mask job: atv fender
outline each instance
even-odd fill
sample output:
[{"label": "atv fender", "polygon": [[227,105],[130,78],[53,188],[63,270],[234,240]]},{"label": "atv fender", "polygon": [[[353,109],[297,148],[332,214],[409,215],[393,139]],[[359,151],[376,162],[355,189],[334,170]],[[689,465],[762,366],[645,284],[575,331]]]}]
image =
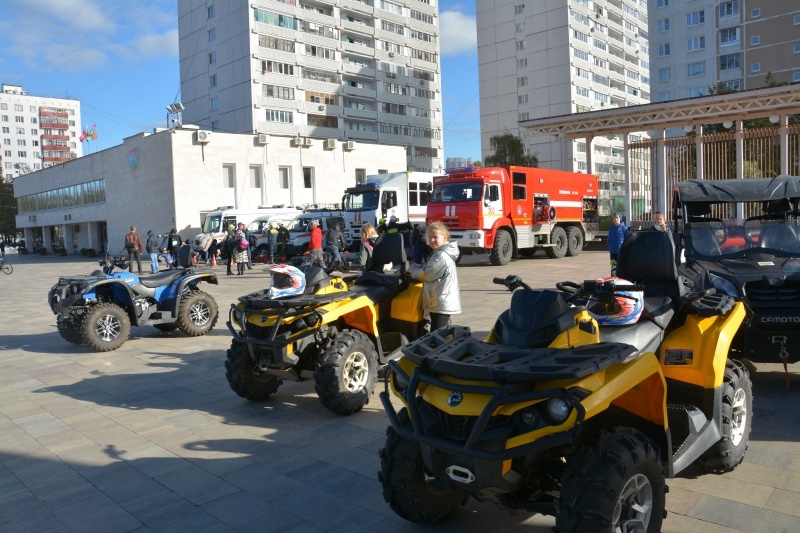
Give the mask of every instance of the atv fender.
[{"label": "atv fender", "polygon": [[177,288],[171,311],[172,317],[175,318],[179,310],[182,297],[186,291],[196,286],[199,280],[214,284],[218,284],[218,279],[215,273],[208,272],[190,275],[183,278]]}]

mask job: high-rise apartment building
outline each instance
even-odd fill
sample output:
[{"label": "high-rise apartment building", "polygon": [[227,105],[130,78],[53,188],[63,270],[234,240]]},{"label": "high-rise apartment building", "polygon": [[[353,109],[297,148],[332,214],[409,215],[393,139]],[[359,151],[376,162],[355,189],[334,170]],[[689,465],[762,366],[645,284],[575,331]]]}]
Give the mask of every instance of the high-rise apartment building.
[{"label": "high-rise apartment building", "polygon": [[[524,138],[525,130],[518,125],[520,121],[647,103],[650,99],[650,83],[647,0],[484,0],[477,3],[478,51],[479,63],[482,157],[490,156],[489,138],[507,131]],[[624,161],[621,137],[594,139],[591,145],[593,168],[587,168],[586,141],[567,143],[567,153],[562,153],[562,146],[550,136],[531,136],[524,140],[531,154],[536,154],[541,167],[589,172],[598,175],[601,183],[601,207],[607,211],[612,192],[622,189]]]},{"label": "high-rise apartment building", "polygon": [[405,146],[408,170],[437,171],[443,167],[438,7],[429,0],[178,0],[181,95],[184,122],[216,131],[284,135],[289,138],[314,139],[337,139]]},{"label": "high-rise apartment building", "polygon": [[2,165],[2,178],[9,180],[32,171],[38,170],[82,156],[82,146],[79,140],[80,132],[80,104],[78,100],[29,95],[19,85],[3,84],[0,94],[0,121],[2,149],[0,154]]},{"label": "high-rise apartment building", "polygon": [[664,101],[708,94],[708,88],[720,83],[736,91],[767,86],[766,77],[770,72],[775,83],[800,82],[800,3],[786,0],[696,0],[689,2],[674,0],[650,0],[650,13],[652,92],[654,101]]}]

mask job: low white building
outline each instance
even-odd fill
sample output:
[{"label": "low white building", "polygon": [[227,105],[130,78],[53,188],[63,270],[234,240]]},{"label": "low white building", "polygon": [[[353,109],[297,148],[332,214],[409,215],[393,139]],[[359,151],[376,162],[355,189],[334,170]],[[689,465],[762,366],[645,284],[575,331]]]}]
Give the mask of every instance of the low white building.
[{"label": "low white building", "polygon": [[61,245],[70,253],[86,248],[116,253],[123,249],[123,238],[133,224],[144,237],[149,229],[165,234],[174,226],[185,240],[199,233],[204,214],[222,205],[251,210],[262,205],[340,204],[344,190],[372,174],[406,169],[406,152],[404,147],[267,135],[233,134],[198,130],[196,126],[186,125],[177,129],[144,133],[124,139],[123,144],[17,178],[13,183],[18,205],[17,227],[24,231],[26,245],[31,251],[35,242],[41,242],[48,251]]}]

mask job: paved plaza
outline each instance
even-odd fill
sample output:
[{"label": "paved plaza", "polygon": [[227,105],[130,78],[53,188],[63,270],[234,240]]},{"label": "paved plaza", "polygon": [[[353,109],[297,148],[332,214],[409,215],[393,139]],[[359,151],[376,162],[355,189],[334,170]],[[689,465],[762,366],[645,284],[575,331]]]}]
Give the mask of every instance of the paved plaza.
[{"label": "paved plaza", "polygon": [[[554,519],[521,512],[512,515],[472,500],[450,521],[435,527],[414,525],[399,518],[383,500],[377,474],[387,421],[376,394],[362,413],[340,418],[319,405],[312,382],[284,384],[268,402],[252,404],[231,392],[224,374],[224,359],[231,338],[224,324],[229,306],[241,295],[268,286],[269,276],[262,265],[240,277],[224,276],[224,267],[217,268],[220,285],[202,284],[217,300],[222,315],[215,329],[206,337],[190,338],[178,332],[160,332],[153,328],[133,328],[131,339],[115,352],[100,353],[66,343],[59,335],[45,296],[59,275],[86,274],[98,267],[95,259],[7,254],[15,269],[11,276],[0,274],[0,529],[3,533],[78,531],[126,532],[130,531],[391,532],[546,532],[554,525]],[[754,377],[754,414],[750,446],[743,464],[731,473],[716,476],[692,467],[668,482],[667,516],[663,532],[800,532],[800,363],[792,366],[792,389],[787,392],[781,364],[760,364]],[[588,250],[578,257],[552,261],[541,255],[492,268],[484,256],[466,257],[458,269],[465,312],[454,320],[484,334],[509,301],[509,293],[491,283],[492,277],[516,273],[533,286],[552,286],[555,281],[592,279],[608,272],[608,253]]]}]

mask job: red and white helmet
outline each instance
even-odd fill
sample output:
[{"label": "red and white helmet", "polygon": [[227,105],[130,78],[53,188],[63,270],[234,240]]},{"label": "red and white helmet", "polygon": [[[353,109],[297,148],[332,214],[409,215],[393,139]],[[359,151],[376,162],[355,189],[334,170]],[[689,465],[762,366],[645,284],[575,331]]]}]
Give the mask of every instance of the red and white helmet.
[{"label": "red and white helmet", "polygon": [[644,308],[643,291],[624,290],[625,285],[634,286],[630,281],[615,277],[606,277],[597,280],[598,286],[602,283],[613,282],[616,287],[613,298],[609,299],[607,295],[603,296],[593,294],[586,305],[588,313],[595,319],[600,326],[620,326],[636,324]]}]

